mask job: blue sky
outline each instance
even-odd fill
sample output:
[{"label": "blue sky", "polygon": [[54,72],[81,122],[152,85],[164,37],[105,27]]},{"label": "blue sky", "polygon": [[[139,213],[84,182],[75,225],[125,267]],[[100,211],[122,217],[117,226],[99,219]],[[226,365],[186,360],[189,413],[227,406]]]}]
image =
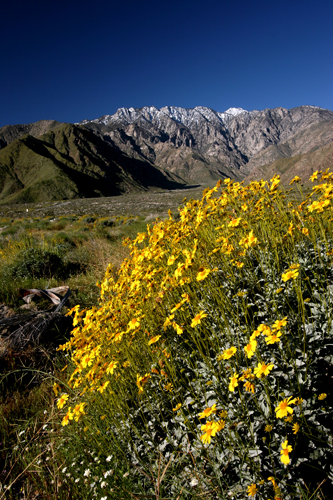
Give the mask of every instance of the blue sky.
[{"label": "blue sky", "polygon": [[75,122],[114,113],[119,107],[165,106],[170,105],[190,108],[200,105],[223,111],[231,107],[241,107],[248,110],[281,107],[290,108],[309,103],[333,110],[333,37],[332,33],[333,1],[323,0],[253,1],[195,0],[187,1],[129,0],[116,1],[110,0],[30,0],[10,0],[1,11],[1,31],[0,127],[9,124],[29,123],[43,119],[53,119],[63,122]]}]

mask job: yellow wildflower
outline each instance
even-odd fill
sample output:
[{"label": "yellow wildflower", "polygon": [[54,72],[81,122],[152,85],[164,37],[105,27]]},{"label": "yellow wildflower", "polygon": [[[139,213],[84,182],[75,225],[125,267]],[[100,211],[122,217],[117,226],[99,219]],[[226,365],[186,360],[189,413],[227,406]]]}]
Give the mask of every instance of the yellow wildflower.
[{"label": "yellow wildflower", "polygon": [[116,367],[118,363],[117,361],[114,361],[110,362],[106,370],[106,373],[109,374],[113,374],[114,370]]},{"label": "yellow wildflower", "polygon": [[201,430],[205,432],[204,433],[200,438],[201,440],[204,444],[208,443],[208,445],[211,441],[211,437],[214,437],[219,430],[220,430],[220,426],[218,422],[214,422],[210,421],[205,424],[201,426]]},{"label": "yellow wildflower", "polygon": [[281,456],[281,462],[285,464],[286,465],[288,465],[290,461],[289,454],[292,450],[292,446],[288,445],[288,441],[286,439],[282,445],[282,449],[280,450]]},{"label": "yellow wildflower", "polygon": [[206,317],[207,317],[207,314],[203,311],[202,311],[196,315],[192,320],[191,325],[191,327],[194,327],[201,323],[201,320]]},{"label": "yellow wildflower", "polygon": [[322,171],[318,171],[318,170],[316,171],[311,175],[309,179],[313,182],[315,181],[320,173],[322,173]]},{"label": "yellow wildflower", "polygon": [[254,393],[255,391],[255,385],[251,382],[250,381],[246,381],[244,385],[245,389],[247,392],[251,392]]},{"label": "yellow wildflower", "polygon": [[287,281],[291,279],[296,279],[299,274],[299,270],[291,270],[284,273],[282,275],[282,281],[286,282]]},{"label": "yellow wildflower", "polygon": [[293,185],[291,184],[299,182],[301,181],[301,178],[297,176],[295,176],[289,184],[289,185]]},{"label": "yellow wildflower", "polygon": [[148,345],[150,345],[157,342],[161,337],[161,335],[158,335],[156,336],[151,339],[150,340],[148,343]]},{"label": "yellow wildflower", "polygon": [[232,346],[231,348],[224,350],[222,354],[217,357],[217,359],[218,361],[230,359],[236,353],[237,349],[236,347]]},{"label": "yellow wildflower", "polygon": [[172,325],[174,329],[175,329],[177,334],[180,335],[182,334],[184,330],[175,322],[172,322]]},{"label": "yellow wildflower", "polygon": [[270,178],[271,184],[270,190],[273,191],[275,190],[280,182],[280,177],[279,175],[275,175],[271,180]]},{"label": "yellow wildflower", "polygon": [[198,282],[203,280],[210,274],[211,270],[209,269],[200,268],[196,278]]},{"label": "yellow wildflower", "polygon": [[257,243],[258,245],[258,239],[254,236],[253,231],[252,229],[249,234],[245,237],[240,240],[239,243],[240,246],[244,246],[245,248],[249,248],[255,246]]},{"label": "yellow wildflower", "polygon": [[273,428],[272,426],[268,424],[269,425],[266,425],[264,430],[266,431],[264,432],[271,432]]},{"label": "yellow wildflower", "polygon": [[229,391],[234,392],[235,389],[238,385],[238,379],[239,375],[236,373],[235,372],[231,378],[230,376],[229,390]]},{"label": "yellow wildflower", "polygon": [[270,335],[271,333],[270,327],[269,326],[264,324],[260,324],[258,328],[257,327],[257,331],[261,333],[265,336],[266,335]]},{"label": "yellow wildflower", "polygon": [[293,234],[294,226],[295,225],[291,222],[287,231],[287,233],[291,235],[292,236]]},{"label": "yellow wildflower", "polygon": [[216,408],[216,404],[215,404],[211,407],[207,407],[203,412],[199,414],[199,418],[206,418],[217,411]]},{"label": "yellow wildflower", "polygon": [[318,398],[319,400],[323,400],[326,399],[327,395],[326,393],[323,393],[319,395]]},{"label": "yellow wildflower", "polygon": [[143,376],[141,376],[137,375],[137,379],[136,383],[138,387],[139,391],[139,393],[142,393],[144,391],[143,387],[148,381],[151,377],[151,375],[147,373]]},{"label": "yellow wildflower", "polygon": [[256,378],[261,378],[265,376],[268,376],[270,372],[274,367],[274,365],[272,364],[267,365],[264,363],[259,363],[257,367],[254,370],[254,374],[258,377]]},{"label": "yellow wildflower", "polygon": [[299,432],[300,426],[297,422],[293,425],[293,433],[296,434],[297,434],[298,430]]},{"label": "yellow wildflower", "polygon": [[239,261],[238,261],[234,260],[236,261],[232,261],[232,265],[240,269],[244,266],[244,263]]},{"label": "yellow wildflower", "polygon": [[178,256],[173,255],[171,256],[170,256],[167,262],[168,267],[169,266],[173,264],[178,257]]},{"label": "yellow wildflower", "polygon": [[224,420],[219,420],[218,423],[219,426],[218,431],[219,431],[223,429],[225,427],[226,423]]},{"label": "yellow wildflower", "polygon": [[228,225],[228,227],[234,228],[239,226],[242,219],[240,216],[239,218],[235,219],[232,220]]},{"label": "yellow wildflower", "polygon": [[55,383],[54,382],[52,389],[53,387],[53,391],[56,397],[57,397],[60,387],[59,384]]},{"label": "yellow wildflower", "polygon": [[249,368],[245,370],[243,370],[242,375],[239,379],[239,381],[243,381],[247,379],[252,380],[256,377],[252,374],[252,370],[253,369]]},{"label": "yellow wildflower", "polygon": [[276,332],[272,332],[272,334],[268,336],[267,336],[265,340],[267,344],[272,344],[276,343],[280,341],[280,336],[281,338],[282,332],[280,331],[274,331]]},{"label": "yellow wildflower", "polygon": [[282,319],[277,319],[274,324],[273,322],[272,329],[275,330],[279,330],[283,327],[281,326],[286,326],[287,322],[287,316],[286,316]]},{"label": "yellow wildflower", "polygon": [[166,321],[165,319],[163,326],[165,330],[167,328],[165,327],[172,325],[172,320],[173,320],[175,315],[173,314],[170,315],[170,316],[166,318]]},{"label": "yellow wildflower", "polygon": [[107,381],[103,383],[97,390],[102,394],[108,385],[109,385],[110,381]]},{"label": "yellow wildflower", "polygon": [[274,477],[273,478],[272,476],[267,478],[269,482],[270,481],[271,481],[273,486],[274,490],[277,490],[278,489],[278,485]]},{"label": "yellow wildflower", "polygon": [[134,329],[140,326],[140,323],[138,319],[137,318],[133,318],[128,324],[128,328],[129,330]]},{"label": "yellow wildflower", "polygon": [[58,399],[57,403],[57,407],[60,409],[63,408],[63,407],[66,403],[69,397],[69,395],[65,393]]},{"label": "yellow wildflower", "polygon": [[178,403],[174,409],[173,407],[173,411],[175,412],[179,410],[181,408],[182,404],[180,403]]},{"label": "yellow wildflower", "polygon": [[288,416],[288,413],[291,414],[293,413],[293,409],[288,405],[293,404],[297,403],[296,402],[296,398],[292,399],[292,395],[290,397],[285,399],[281,402],[279,404],[275,409],[277,419],[278,418],[282,418]]},{"label": "yellow wildflower", "polygon": [[179,263],[176,270],[175,269],[174,275],[176,279],[180,278],[185,268],[185,264],[181,263]]},{"label": "yellow wildflower", "polygon": [[84,414],[85,414],[84,409],[84,408],[86,405],[86,403],[80,403],[76,405],[73,411],[74,419],[76,421],[78,421],[80,417]]},{"label": "yellow wildflower", "polygon": [[252,483],[249,487],[248,485],[247,492],[249,497],[254,497],[256,495],[257,491],[257,487],[255,483]]},{"label": "yellow wildflower", "polygon": [[315,201],[310,205],[307,208],[309,212],[317,211],[317,213],[322,213],[326,207],[330,204],[330,200],[329,199],[324,201]]},{"label": "yellow wildflower", "polygon": [[253,339],[244,347],[245,354],[246,353],[248,358],[251,358],[254,354],[256,350],[257,346],[257,341]]},{"label": "yellow wildflower", "polygon": [[60,425],[65,426],[69,424],[69,420],[72,420],[74,415],[73,414],[71,411],[71,407],[69,407],[67,414],[63,417],[62,424]]}]

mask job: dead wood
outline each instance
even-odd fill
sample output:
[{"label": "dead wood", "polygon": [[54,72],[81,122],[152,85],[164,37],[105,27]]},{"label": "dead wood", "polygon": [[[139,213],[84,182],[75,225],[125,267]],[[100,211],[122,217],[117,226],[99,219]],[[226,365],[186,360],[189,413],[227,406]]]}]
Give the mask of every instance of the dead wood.
[{"label": "dead wood", "polygon": [[[45,290],[34,289],[24,290],[27,292],[26,296],[33,295],[37,295],[49,298],[53,303],[58,302],[57,306],[46,310],[25,314],[19,314],[0,320],[0,338],[1,342],[0,349],[0,357],[4,357],[11,351],[20,351],[24,349],[30,344],[38,345],[44,332],[51,328],[53,324],[57,323],[63,316],[60,311],[70,296],[71,291],[68,287],[59,287],[55,289]],[[64,297],[59,297],[54,293],[58,293],[66,291]]]}]

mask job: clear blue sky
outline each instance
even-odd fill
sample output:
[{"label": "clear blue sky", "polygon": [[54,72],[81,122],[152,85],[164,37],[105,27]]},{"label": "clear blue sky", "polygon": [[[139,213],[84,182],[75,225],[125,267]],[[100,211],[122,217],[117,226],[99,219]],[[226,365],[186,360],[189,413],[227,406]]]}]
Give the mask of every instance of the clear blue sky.
[{"label": "clear blue sky", "polygon": [[248,110],[278,107],[290,108],[309,103],[333,110],[333,0],[280,0],[275,2],[254,0],[193,0],[188,2],[181,0],[160,1],[156,0],[47,0],[8,0],[1,10],[0,51],[1,76],[0,81],[0,125],[28,123],[44,119],[72,122],[96,118],[106,114],[112,114],[120,107],[164,106],[171,105],[191,108],[200,105],[223,111],[231,107],[241,107]]}]

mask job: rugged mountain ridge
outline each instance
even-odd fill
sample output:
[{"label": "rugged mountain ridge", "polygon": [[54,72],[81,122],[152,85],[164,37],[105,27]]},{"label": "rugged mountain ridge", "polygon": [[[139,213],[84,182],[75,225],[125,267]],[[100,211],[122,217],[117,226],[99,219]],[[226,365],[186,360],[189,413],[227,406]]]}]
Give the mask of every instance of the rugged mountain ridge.
[{"label": "rugged mountain ridge", "polygon": [[64,124],[53,120],[42,120],[37,122],[28,124],[20,125],[8,125],[0,128],[0,149],[6,146],[15,140],[20,138],[27,134],[29,134],[34,137],[38,137],[48,132],[57,128]]},{"label": "rugged mountain ridge", "polygon": [[[81,124],[94,130],[127,154],[134,157],[140,157],[157,164],[162,168],[176,172],[175,163],[188,165],[188,172],[184,180],[194,180],[196,174],[194,165],[203,162],[211,177],[227,175],[238,178],[248,175],[253,168],[281,158],[307,153],[314,148],[321,147],[333,140],[333,112],[313,106],[303,106],[289,110],[282,108],[248,111],[238,108],[232,108],[222,113],[203,107],[198,107],[191,109],[168,107],[158,109],[154,107],[135,108],[121,108],[113,115],[107,115],[95,120],[84,120]],[[270,147],[268,157],[262,153]],[[184,150],[181,154],[178,149]]]},{"label": "rugged mountain ridge", "polygon": [[176,176],[168,174],[147,162],[128,157],[95,134],[88,128],[67,124],[36,138],[28,134],[12,142],[0,151],[0,202],[5,203],[30,202],[88,197],[113,196],[129,192],[142,191],[155,188],[172,189],[184,187],[184,183]]},{"label": "rugged mountain ridge", "polygon": [[333,111],[311,106],[303,106],[291,109],[279,108],[249,111],[234,107],[222,113],[201,106],[191,109],[169,106],[160,109],[154,107],[132,108],[121,108],[114,114],[72,125],[46,120],[26,125],[8,126],[0,129],[0,202],[34,201],[42,195],[55,199],[88,196],[105,196],[119,194],[133,190],[144,190],[154,188],[171,189],[189,184],[210,184],[223,177],[231,177],[239,180],[271,175],[271,165],[282,170],[285,182],[294,176],[294,169],[311,173],[315,168],[315,159],[323,165],[332,164],[331,146],[333,142]]}]

